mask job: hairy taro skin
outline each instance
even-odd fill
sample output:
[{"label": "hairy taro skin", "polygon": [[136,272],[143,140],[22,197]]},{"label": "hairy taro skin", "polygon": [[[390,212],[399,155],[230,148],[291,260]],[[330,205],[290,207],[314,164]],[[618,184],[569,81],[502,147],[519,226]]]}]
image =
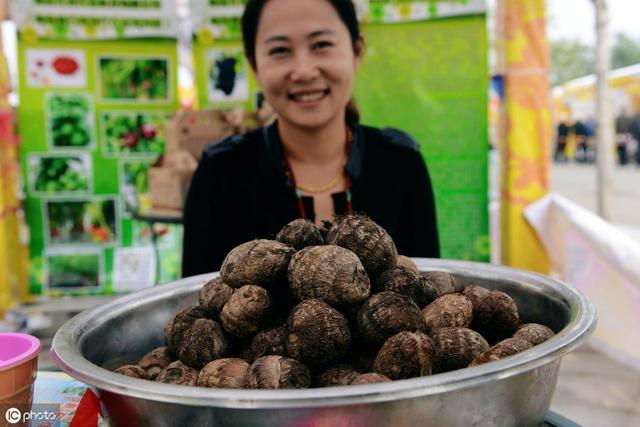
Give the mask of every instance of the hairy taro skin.
[{"label": "hairy taro skin", "polygon": [[509,356],[525,351],[533,346],[530,342],[523,339],[515,338],[507,338],[480,354],[471,362],[469,366],[474,366],[502,359]]},{"label": "hairy taro skin", "polygon": [[432,270],[430,271],[422,272],[422,274],[425,278],[428,281],[439,291],[440,296],[457,292],[457,284],[454,277],[451,273],[447,271],[437,270]]},{"label": "hairy taro skin", "polygon": [[488,342],[492,344],[512,336],[520,324],[517,306],[511,297],[505,293],[500,291],[492,291],[480,301],[473,314],[472,328],[481,334]]},{"label": "hairy taro skin", "polygon": [[420,271],[417,265],[410,257],[403,255],[398,255],[397,260],[397,262],[396,266],[400,267],[404,267],[409,269],[419,274],[420,274]]},{"label": "hairy taro skin", "polygon": [[318,375],[316,382],[317,387],[345,386],[347,386],[360,374],[351,366],[342,364],[343,365],[337,365],[330,368]]},{"label": "hairy taro skin", "polygon": [[281,356],[265,356],[256,360],[250,367],[245,379],[245,388],[250,389],[287,389],[291,388],[296,389],[307,388],[310,386],[311,374],[308,368],[300,362],[294,359]]},{"label": "hairy taro skin", "polygon": [[285,349],[287,355],[313,367],[329,365],[346,355],[350,347],[351,337],[349,326],[345,317],[338,311],[323,301],[318,299],[304,300],[292,310],[285,326]]},{"label": "hairy taro skin", "polygon": [[259,286],[251,285],[246,285],[236,290],[231,296],[222,309],[220,317],[222,325],[225,331],[234,336],[242,338],[251,336],[260,330],[268,314],[271,303],[270,297],[267,291]]},{"label": "hairy taro skin", "polygon": [[284,244],[293,248],[298,251],[309,246],[324,245],[324,240],[320,231],[312,221],[305,219],[297,219],[284,226],[276,236],[276,240]]},{"label": "hairy taro skin", "polygon": [[166,326],[164,331],[165,337],[165,341],[170,352],[177,355],[185,332],[190,327],[192,323],[201,318],[215,319],[217,317],[215,312],[207,308],[199,306],[195,306],[180,311],[172,318]]},{"label": "hairy taro skin", "polygon": [[367,217],[359,215],[345,215],[336,217],[327,233],[326,244],[340,246],[350,250],[357,255],[371,279],[375,279],[381,273],[396,266],[398,254],[392,238],[382,227]]},{"label": "hairy taro skin", "polygon": [[403,331],[387,339],[378,353],[373,365],[373,371],[394,380],[430,375],[437,371],[438,361],[438,356],[435,344],[428,336],[420,332],[409,332]]},{"label": "hairy taro skin", "polygon": [[169,364],[175,360],[175,358],[165,345],[164,347],[159,347],[147,353],[138,361],[137,365],[143,369],[144,369],[149,379],[154,380],[162,370]]},{"label": "hairy taro skin", "polygon": [[436,287],[418,273],[406,267],[401,266],[397,266],[384,272],[377,278],[376,283],[378,290],[390,291],[405,295],[413,299],[419,307],[423,307],[435,300],[440,294]]},{"label": "hairy taro skin", "polygon": [[150,379],[145,370],[139,366],[135,365],[123,365],[115,370],[114,373],[116,373],[127,376],[133,378],[148,380]]},{"label": "hairy taro skin", "polygon": [[373,295],[363,304],[358,313],[358,330],[362,340],[369,343],[382,343],[388,338],[402,331],[415,331],[426,332],[426,324],[420,308],[410,298],[400,294],[385,291]]},{"label": "hairy taro skin", "polygon": [[431,337],[434,341],[440,362],[440,372],[446,372],[467,367],[471,362],[474,359],[489,348],[487,341],[478,333],[468,328],[453,327],[438,329],[432,332]]},{"label": "hairy taro skin", "polygon": [[391,380],[385,376],[377,373],[369,373],[361,374],[354,378],[350,385],[360,385],[378,383],[386,382],[390,382]]},{"label": "hairy taro skin", "polygon": [[245,378],[250,366],[250,364],[243,360],[238,358],[224,358],[212,361],[205,365],[200,372],[197,381],[197,386],[211,388],[244,388]]},{"label": "hairy taro skin", "polygon": [[235,289],[230,287],[221,280],[220,276],[207,282],[199,292],[199,305],[219,312],[233,293]]},{"label": "hairy taro skin", "polygon": [[468,328],[472,322],[473,316],[473,306],[470,300],[462,294],[445,294],[434,301],[422,310],[428,329],[432,331],[444,327],[463,327]]},{"label": "hairy taro skin", "polygon": [[467,297],[472,303],[474,311],[476,310],[480,303],[490,292],[488,289],[481,286],[471,285],[473,286],[466,286],[463,291],[463,295]]},{"label": "hairy taro skin", "polygon": [[332,305],[338,306],[360,303],[370,296],[370,282],[367,274],[356,254],[344,248],[333,245],[326,245],[322,246],[313,246],[302,249],[293,256],[289,265],[287,274],[293,294],[300,300],[319,298]]},{"label": "hairy taro skin", "polygon": [[276,355],[285,356],[285,350],[284,344],[285,336],[285,329],[283,325],[275,328],[264,330],[257,333],[252,340],[250,348],[250,353],[253,361],[263,356],[270,355]]},{"label": "hairy taro skin", "polygon": [[542,343],[553,337],[555,335],[553,331],[546,326],[540,324],[534,323],[529,323],[523,325],[517,330],[513,336],[515,338],[523,339],[529,342],[533,345],[537,345]]},{"label": "hairy taro skin", "polygon": [[227,340],[219,324],[213,320],[201,318],[192,323],[190,327],[185,332],[177,354],[180,361],[186,365],[194,368],[199,369],[209,362],[223,356],[227,349]]},{"label": "hairy taro skin", "polygon": [[164,369],[159,374],[155,381],[161,383],[167,383],[181,385],[194,386],[196,385],[199,372],[198,370],[188,366],[179,361],[175,361],[170,364]]},{"label": "hairy taro skin", "polygon": [[250,284],[255,284],[265,287],[282,282],[286,277],[287,267],[291,258],[296,251],[291,247],[275,240],[257,239],[242,244],[231,250],[224,259],[220,271],[220,277],[229,287],[238,288]]}]

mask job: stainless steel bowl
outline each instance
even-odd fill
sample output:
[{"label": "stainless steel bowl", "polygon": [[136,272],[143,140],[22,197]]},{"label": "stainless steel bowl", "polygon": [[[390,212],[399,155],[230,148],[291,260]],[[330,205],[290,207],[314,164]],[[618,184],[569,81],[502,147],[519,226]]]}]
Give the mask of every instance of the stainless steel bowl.
[{"label": "stainless steel bowl", "polygon": [[218,273],[188,278],[125,296],[103,306],[79,314],[60,328],[54,338],[51,354],[56,364],[69,375],[92,386],[100,397],[114,426],[367,426],[539,426],[549,408],[556,384],[561,357],[584,341],[596,326],[596,313],[593,304],[573,287],[545,276],[509,268],[477,263],[426,259],[414,259],[422,271],[443,269],[452,272],[460,284],[475,284],[504,291],[511,295],[518,305],[522,320],[544,323],[558,333],[554,338],[523,353],[492,363],[432,376],[368,385],[299,390],[243,390],[209,389],[155,383],[114,374],[109,370],[126,363],[134,363],[148,351],[163,344],[163,327],[177,310],[197,304],[197,293],[203,283]]}]

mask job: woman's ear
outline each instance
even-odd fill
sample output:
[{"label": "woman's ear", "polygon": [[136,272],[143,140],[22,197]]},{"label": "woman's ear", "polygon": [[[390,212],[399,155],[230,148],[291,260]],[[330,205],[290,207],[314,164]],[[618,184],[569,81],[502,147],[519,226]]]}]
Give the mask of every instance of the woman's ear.
[{"label": "woman's ear", "polygon": [[364,54],[365,42],[364,38],[361,34],[358,39],[354,45],[354,53],[357,66],[361,63],[362,58]]}]

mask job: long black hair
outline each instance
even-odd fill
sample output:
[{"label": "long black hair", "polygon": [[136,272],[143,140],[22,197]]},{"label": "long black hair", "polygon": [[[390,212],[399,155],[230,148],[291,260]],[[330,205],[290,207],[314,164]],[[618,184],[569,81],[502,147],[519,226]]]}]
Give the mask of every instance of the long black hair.
[{"label": "long black hair", "polygon": [[[258,27],[262,11],[264,7],[269,0],[248,0],[245,7],[241,21],[243,40],[244,52],[247,59],[254,70],[256,69],[255,48]],[[360,45],[361,35],[355,7],[352,0],[323,0],[329,2],[334,8],[349,31],[353,49],[356,55],[360,55],[359,47]],[[348,120],[359,122],[360,114],[352,98],[346,106],[346,115]]]}]

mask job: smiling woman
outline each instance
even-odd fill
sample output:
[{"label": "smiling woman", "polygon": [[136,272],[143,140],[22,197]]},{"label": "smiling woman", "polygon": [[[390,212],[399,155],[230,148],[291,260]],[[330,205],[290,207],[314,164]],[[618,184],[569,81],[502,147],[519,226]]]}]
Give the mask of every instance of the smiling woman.
[{"label": "smiling woman", "polygon": [[439,247],[432,188],[426,166],[415,141],[408,135],[396,129],[378,129],[358,124],[359,117],[351,99],[355,76],[362,59],[364,40],[360,33],[354,6],[351,0],[248,0],[242,20],[242,29],[245,54],[267,101],[277,115],[277,121],[268,127],[211,144],[205,151],[191,184],[184,211],[184,238],[183,277],[217,270],[228,251],[236,245],[255,238],[273,238],[284,225],[296,218],[310,219],[318,225],[338,214],[353,212],[366,214],[386,229],[393,238],[400,253],[408,256],[439,257]]}]

